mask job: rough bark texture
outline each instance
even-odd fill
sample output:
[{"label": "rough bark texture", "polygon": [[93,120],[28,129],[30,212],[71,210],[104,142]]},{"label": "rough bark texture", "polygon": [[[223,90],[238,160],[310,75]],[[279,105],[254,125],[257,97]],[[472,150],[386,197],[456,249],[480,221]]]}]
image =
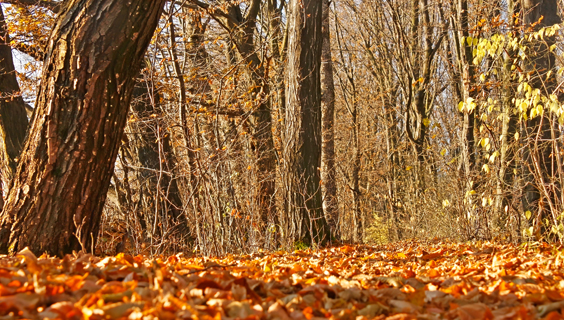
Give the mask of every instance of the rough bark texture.
[{"label": "rough bark texture", "polygon": [[337,236],[339,216],[338,210],[337,187],[335,177],[335,154],[334,131],[335,105],[335,92],[333,70],[333,64],[331,52],[330,27],[329,10],[329,0],[323,0],[322,37],[323,38],[321,64],[321,89],[322,137],[321,172],[323,202],[323,209],[329,223],[333,235]]},{"label": "rough bark texture", "polygon": [[0,114],[0,144],[1,148],[0,153],[2,183],[4,188],[9,188],[10,182],[17,166],[16,160],[19,156],[24,144],[28,123],[26,112],[26,105],[20,93],[20,88],[17,81],[11,49],[9,45],[10,40],[7,31],[7,27],[1,7],[0,10]]},{"label": "rough bark texture", "polygon": [[[539,238],[548,232],[548,225],[544,224],[545,219],[552,220],[551,213],[556,214],[556,210],[552,209],[555,202],[552,177],[554,173],[555,159],[552,153],[552,136],[549,112],[545,111],[543,115],[528,120],[522,134],[527,146],[524,150],[524,158],[525,190],[523,199],[524,209],[532,212],[535,228],[535,235]],[[532,73],[535,77],[530,82],[531,87],[538,89],[545,95],[556,94],[557,81],[554,70],[556,63],[555,51],[550,52],[548,48],[555,43],[555,37],[546,37],[541,41],[532,40],[528,47],[531,49],[530,60],[524,64],[524,71]],[[524,24],[529,27],[540,21],[534,28],[535,30],[563,22],[558,14],[558,7],[557,0],[522,0],[522,7],[524,14]],[[553,74],[547,77],[549,70]]]},{"label": "rough bark texture", "polygon": [[322,2],[315,0],[291,0],[289,10],[290,15],[289,28],[288,65],[288,82],[286,116],[286,127],[284,155],[284,162],[286,178],[287,218],[292,220],[294,228],[294,238],[312,244],[323,243],[329,240],[330,232],[323,213],[320,183],[321,147],[321,101],[320,74],[322,39],[321,33],[322,11]]},{"label": "rough bark texture", "polygon": [[132,92],[142,59],[161,14],[165,0],[70,0],[65,6],[53,30],[47,51],[42,79],[30,133],[23,150],[15,179],[4,208],[0,229],[0,251],[16,252],[27,246],[34,252],[60,255],[83,248],[90,250],[96,243],[101,214],[126,120]]}]

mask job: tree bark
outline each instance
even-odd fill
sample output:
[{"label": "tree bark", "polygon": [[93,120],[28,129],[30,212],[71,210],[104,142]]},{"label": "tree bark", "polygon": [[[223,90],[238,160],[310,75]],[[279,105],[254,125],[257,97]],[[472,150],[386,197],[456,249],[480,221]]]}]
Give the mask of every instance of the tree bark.
[{"label": "tree bark", "polygon": [[161,15],[166,0],[145,1],[141,0],[70,0],[61,13],[50,38],[32,126],[22,154],[15,179],[4,208],[0,228],[0,251],[16,252],[27,246],[34,252],[61,255],[80,249],[91,250],[96,243],[102,210],[126,121],[132,92],[142,59]]},{"label": "tree bark", "polygon": [[329,0],[322,0],[323,4],[322,31],[322,36],[323,40],[321,58],[321,104],[322,142],[321,165],[321,174],[323,202],[323,209],[329,223],[333,236],[337,237],[338,232],[339,212],[335,171],[335,147],[334,136],[335,100],[335,91],[333,71],[333,64],[331,50],[330,25],[329,12]]},{"label": "tree bark", "polygon": [[[227,13],[211,15],[232,35],[231,39],[246,67],[246,71],[250,84],[249,95],[254,101],[253,112],[251,117],[253,124],[252,137],[257,167],[258,199],[260,219],[263,225],[261,229],[266,232],[267,226],[276,224],[274,195],[275,191],[276,157],[272,128],[272,111],[270,97],[271,92],[268,80],[269,60],[260,58],[254,42],[257,25],[256,19],[261,7],[261,0],[251,0],[244,16],[239,3],[228,6]],[[275,5],[271,2],[270,7]]]},{"label": "tree bark", "polygon": [[[523,171],[525,175],[525,193],[523,198],[525,211],[531,211],[536,237],[539,239],[547,234],[550,229],[545,220],[552,221],[551,213],[556,214],[554,209],[555,199],[554,190],[551,188],[555,165],[555,157],[553,153],[551,120],[546,107],[544,114],[527,120],[522,137],[526,143],[524,151]],[[524,65],[524,71],[533,74],[530,84],[533,89],[540,89],[543,95],[558,94],[555,90],[557,86],[556,72],[553,71],[556,66],[556,52],[548,50],[556,41],[554,36],[545,36],[543,40],[537,41],[533,40],[528,44],[531,51],[530,58]],[[563,22],[558,13],[558,5],[556,0],[522,0],[523,18],[525,25],[535,31],[543,27],[550,26]],[[548,76],[550,71],[552,75]]]},{"label": "tree bark", "polygon": [[286,126],[284,156],[284,161],[286,184],[287,218],[294,221],[294,239],[308,243],[312,245],[326,243],[330,238],[330,231],[326,220],[323,214],[319,168],[321,164],[321,93],[320,74],[322,39],[322,2],[315,0],[291,0],[289,7],[288,80],[285,121]]},{"label": "tree bark", "polygon": [[[457,13],[459,21],[460,38],[464,40],[459,53],[459,67],[461,71],[461,88],[463,101],[467,101],[467,99],[472,98],[472,92],[474,92],[471,87],[475,82],[475,68],[473,64],[472,44],[468,44],[466,39],[470,36],[469,29],[470,31],[468,12],[468,0],[458,0],[458,6]],[[473,187],[472,175],[474,175],[477,166],[476,161],[475,138],[476,116],[477,110],[469,110],[465,108],[463,112],[464,117],[463,124],[463,131],[461,136],[462,142],[462,161],[464,172],[467,181],[466,191],[471,191]]]},{"label": "tree bark", "polygon": [[7,191],[17,167],[17,159],[20,155],[24,142],[28,125],[28,119],[26,113],[26,105],[21,95],[19,85],[16,78],[16,73],[13,60],[11,48],[9,45],[10,40],[2,8],[0,8],[0,95],[0,145],[1,177],[3,186]]},{"label": "tree bark", "polygon": [[[436,35],[431,26],[431,14],[429,11],[429,5],[427,0],[411,0],[411,30],[409,36],[411,40],[410,54],[412,67],[407,72],[411,77],[409,83],[411,84],[407,90],[410,94],[406,110],[406,120],[405,124],[407,136],[413,147],[416,159],[415,184],[415,194],[419,196],[425,188],[425,181],[424,170],[428,158],[426,146],[428,143],[428,127],[433,106],[434,105],[430,102],[434,100],[433,93],[430,89],[430,85],[434,71],[434,66],[433,61],[437,55],[438,49],[446,34],[446,27],[442,26],[443,31],[433,43],[433,39]],[[418,55],[417,47],[421,47],[422,56]],[[396,18],[399,24],[399,18],[396,13]]]},{"label": "tree bark", "polygon": [[[500,232],[509,231],[507,224],[513,195],[512,188],[514,181],[514,170],[517,166],[514,158],[516,154],[516,147],[513,140],[518,127],[518,115],[516,114],[513,100],[515,97],[515,80],[511,79],[513,60],[516,55],[515,50],[508,49],[507,55],[504,59],[502,73],[503,71],[502,104],[502,124],[500,142],[500,167],[498,172],[498,176],[495,211],[496,227]],[[511,18],[516,12],[515,0],[509,0],[507,14]],[[510,18],[511,24],[513,26],[512,19]],[[510,32],[515,33],[512,29]]]}]

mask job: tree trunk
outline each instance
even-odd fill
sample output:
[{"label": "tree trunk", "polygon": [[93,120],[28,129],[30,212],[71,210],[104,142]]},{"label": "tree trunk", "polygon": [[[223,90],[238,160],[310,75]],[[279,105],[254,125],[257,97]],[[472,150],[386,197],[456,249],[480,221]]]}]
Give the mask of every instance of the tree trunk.
[{"label": "tree trunk", "polygon": [[142,0],[70,0],[63,10],[53,30],[48,48],[32,126],[22,154],[13,185],[9,192],[3,212],[0,233],[0,251],[16,252],[27,246],[34,252],[61,255],[80,249],[91,250],[96,243],[102,210],[126,121],[132,92],[142,59],[159,20],[165,0],[146,1]]},{"label": "tree trunk", "polygon": [[[407,90],[410,94],[406,112],[406,131],[408,139],[411,141],[415,155],[416,160],[415,181],[415,193],[418,197],[425,188],[425,182],[424,169],[427,165],[427,150],[429,125],[432,112],[433,103],[430,102],[434,100],[433,93],[429,88],[434,71],[434,66],[433,61],[437,53],[439,47],[446,34],[446,26],[442,26],[442,32],[433,43],[433,40],[436,35],[431,26],[429,7],[428,0],[411,0],[411,24],[410,39],[412,39],[411,48],[410,47],[413,68],[407,73],[411,76],[409,83],[413,83]],[[422,52],[422,56],[419,55],[418,46]]]},{"label": "tree trunk", "polygon": [[323,209],[329,223],[333,236],[337,237],[338,231],[339,214],[335,168],[334,117],[335,119],[335,92],[333,72],[333,64],[331,52],[330,27],[329,10],[329,0],[323,0],[322,35],[323,40],[321,58],[321,89],[322,137],[321,172],[323,203]]},{"label": "tree trunk", "polygon": [[[461,71],[461,85],[460,85],[463,101],[466,102],[469,98],[473,98],[471,94],[475,91],[471,87],[475,81],[475,68],[473,64],[472,44],[468,44],[467,39],[470,34],[469,31],[470,30],[468,13],[468,0],[459,0],[457,12],[459,21],[460,38],[465,40],[460,48],[459,57],[459,67]],[[462,163],[466,184],[466,192],[470,191],[477,186],[473,178],[476,172],[476,161],[475,138],[476,116],[477,110],[465,108],[463,111],[463,130],[461,135],[462,145]],[[469,207],[472,206],[470,201]]]},{"label": "tree trunk", "polygon": [[1,181],[3,186],[7,191],[10,185],[11,180],[16,170],[18,158],[23,147],[28,125],[28,119],[26,113],[26,105],[21,95],[19,85],[16,78],[16,73],[13,60],[9,36],[2,8],[0,8],[0,91],[1,95],[0,100],[0,141]]},{"label": "tree trunk", "polygon": [[[551,121],[547,107],[544,114],[528,120],[525,127],[523,137],[526,143],[524,151],[523,171],[525,175],[525,181],[524,210],[532,212],[535,228],[535,235],[539,238],[547,234],[550,229],[545,220],[552,220],[551,212],[557,214],[553,208],[555,201],[554,189],[551,188],[555,162],[552,146]],[[557,85],[556,73],[554,69],[556,65],[556,52],[548,49],[555,43],[555,36],[545,36],[543,40],[537,41],[533,40],[528,44],[531,51],[530,58],[524,65],[524,71],[534,73],[535,77],[531,79],[530,84],[533,89],[540,89],[543,95],[557,94],[555,90]],[[522,0],[522,7],[524,14],[524,24],[529,27],[541,20],[534,28],[535,30],[563,22],[558,14],[558,5],[556,0]]]},{"label": "tree trunk", "polygon": [[326,243],[330,238],[330,231],[323,213],[319,168],[321,164],[321,93],[320,74],[322,39],[322,2],[315,0],[291,0],[289,8],[288,82],[286,112],[285,116],[286,126],[284,156],[284,162],[286,178],[287,218],[294,220],[294,239],[303,241],[312,245]]},{"label": "tree trunk", "polygon": [[[254,43],[254,35],[256,31],[256,18],[259,6],[257,0],[252,1],[256,8],[252,5],[250,11],[253,7],[257,10],[246,14],[245,20],[241,20],[240,25],[244,27],[244,31],[241,36],[237,39],[236,43],[239,54],[247,66],[246,71],[252,87],[249,91],[256,104],[252,117],[253,126],[252,135],[257,167],[257,175],[259,188],[258,201],[261,221],[263,225],[262,228],[266,233],[267,225],[275,225],[275,203],[274,194],[275,190],[276,158],[272,128],[272,120],[270,94],[270,87],[268,81],[269,62],[260,59]],[[242,16],[239,5],[236,8],[239,12],[234,16]]]},{"label": "tree trunk", "polygon": [[[188,224],[183,213],[183,206],[177,181],[170,175],[174,168],[173,155],[170,136],[166,133],[166,125],[162,119],[165,115],[159,103],[161,95],[150,89],[145,79],[140,78],[133,92],[133,100],[131,104],[131,112],[139,121],[128,124],[126,131],[128,135],[128,143],[125,147],[129,148],[133,163],[140,168],[137,175],[140,189],[140,197],[144,198],[144,202],[148,203],[144,218],[149,226],[161,225],[156,233],[150,228],[142,231],[152,233],[150,237],[162,236],[174,230],[186,233]],[[135,207],[130,203],[131,208]]]},{"label": "tree trunk", "polygon": [[360,124],[358,120],[358,105],[356,93],[356,88],[353,82],[352,78],[350,78],[353,89],[351,102],[352,106],[351,114],[353,130],[352,135],[352,147],[352,170],[351,174],[353,199],[353,241],[356,243],[362,243],[364,240],[364,217],[362,216],[361,207],[360,178],[361,164],[360,137],[359,133],[360,129]]},{"label": "tree trunk", "polygon": [[[516,167],[515,158],[515,144],[513,140],[518,127],[518,116],[513,109],[515,109],[513,100],[515,96],[515,80],[511,79],[513,60],[515,57],[515,50],[509,49],[505,58],[502,71],[503,72],[502,115],[502,124],[500,142],[500,166],[498,176],[495,211],[496,227],[501,232],[509,231],[507,224],[513,195],[512,188],[514,180],[514,170]],[[514,0],[508,0],[508,16],[511,17],[516,13]],[[509,21],[514,20],[510,18]]]}]

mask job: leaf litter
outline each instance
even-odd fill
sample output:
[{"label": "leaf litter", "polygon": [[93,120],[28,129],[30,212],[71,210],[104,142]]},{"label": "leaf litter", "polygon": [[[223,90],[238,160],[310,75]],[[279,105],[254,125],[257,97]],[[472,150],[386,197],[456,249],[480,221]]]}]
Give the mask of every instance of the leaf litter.
[{"label": "leaf litter", "polygon": [[562,319],[564,308],[564,252],[561,247],[539,243],[518,246],[488,242],[462,243],[436,241],[411,241],[379,246],[342,246],[318,250],[232,255],[217,258],[173,256],[152,259],[124,254],[103,258],[81,253],[61,259],[44,256],[38,258],[26,248],[14,257],[4,256],[0,257],[0,319],[278,319],[282,320],[331,318],[341,319]]}]

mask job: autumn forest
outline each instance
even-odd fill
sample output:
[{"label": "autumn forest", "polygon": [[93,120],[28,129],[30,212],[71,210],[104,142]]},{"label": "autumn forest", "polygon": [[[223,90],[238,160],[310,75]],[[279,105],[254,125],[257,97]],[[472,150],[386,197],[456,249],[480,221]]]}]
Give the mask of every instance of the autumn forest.
[{"label": "autumn forest", "polygon": [[561,7],[556,0],[499,1],[455,0],[445,3],[423,0],[363,0],[305,1],[158,1],[126,5],[110,1],[13,1],[3,4],[1,59],[2,182],[4,198],[0,229],[0,249],[15,253],[27,246],[34,252],[60,255],[81,250],[110,254],[118,247],[131,253],[156,254],[187,251],[210,255],[315,247],[336,243],[385,243],[416,238],[448,238],[462,241],[501,239],[515,243],[532,240],[560,243],[564,236],[564,197],[561,141],[564,118],[562,87]]},{"label": "autumn forest", "polygon": [[0,310],[0,319],[501,319],[562,319],[564,312],[564,88],[563,1],[556,0],[74,0],[0,0]]}]

